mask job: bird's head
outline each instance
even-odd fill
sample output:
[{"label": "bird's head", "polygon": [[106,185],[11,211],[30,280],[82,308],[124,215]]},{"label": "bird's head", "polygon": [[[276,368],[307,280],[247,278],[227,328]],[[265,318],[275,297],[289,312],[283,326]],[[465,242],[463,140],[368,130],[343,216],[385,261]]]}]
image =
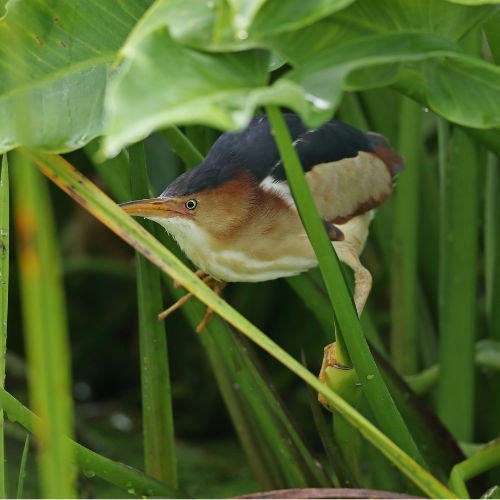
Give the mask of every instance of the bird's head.
[{"label": "bird's head", "polygon": [[223,177],[216,175],[221,171],[200,166],[183,174],[170,184],[160,196],[155,198],[133,201],[121,204],[124,211],[133,216],[141,216],[152,220],[162,225],[181,243],[185,241],[188,245],[202,243],[204,237],[209,236],[216,239],[225,238],[237,231],[248,217],[255,201],[254,190],[254,183],[249,175],[242,170],[229,177]]}]

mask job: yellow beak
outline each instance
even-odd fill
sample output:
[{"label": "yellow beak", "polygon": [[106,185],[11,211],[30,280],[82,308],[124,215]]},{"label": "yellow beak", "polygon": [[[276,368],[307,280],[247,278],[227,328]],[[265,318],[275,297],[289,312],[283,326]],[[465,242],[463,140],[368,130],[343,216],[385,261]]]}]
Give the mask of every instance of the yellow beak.
[{"label": "yellow beak", "polygon": [[130,215],[134,216],[151,217],[170,217],[178,215],[189,215],[182,202],[180,202],[174,198],[163,198],[159,197],[155,198],[132,201],[120,204],[123,210]]}]

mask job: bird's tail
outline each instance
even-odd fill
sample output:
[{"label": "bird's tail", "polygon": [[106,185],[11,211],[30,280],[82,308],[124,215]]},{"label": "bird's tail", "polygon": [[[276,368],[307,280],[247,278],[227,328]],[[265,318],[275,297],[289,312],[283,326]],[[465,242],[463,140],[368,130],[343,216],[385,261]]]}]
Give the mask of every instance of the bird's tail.
[{"label": "bird's tail", "polygon": [[385,163],[390,170],[393,177],[399,172],[405,169],[405,165],[404,158],[392,149],[391,148],[388,140],[383,136],[374,132],[367,132],[366,134],[370,142],[374,149],[375,154]]}]

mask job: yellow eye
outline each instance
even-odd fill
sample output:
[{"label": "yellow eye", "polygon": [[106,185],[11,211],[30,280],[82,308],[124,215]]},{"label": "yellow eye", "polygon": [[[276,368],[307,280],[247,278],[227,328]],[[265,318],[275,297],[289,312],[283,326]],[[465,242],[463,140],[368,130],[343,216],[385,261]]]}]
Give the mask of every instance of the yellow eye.
[{"label": "yellow eye", "polygon": [[189,210],[194,210],[197,206],[198,203],[197,200],[193,199],[189,199],[185,204],[185,207]]}]

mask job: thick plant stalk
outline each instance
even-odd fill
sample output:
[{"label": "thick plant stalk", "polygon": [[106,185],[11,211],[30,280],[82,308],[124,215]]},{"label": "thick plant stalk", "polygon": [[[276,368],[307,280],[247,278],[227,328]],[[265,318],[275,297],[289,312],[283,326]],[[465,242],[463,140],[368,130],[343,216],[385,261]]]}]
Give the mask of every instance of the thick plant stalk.
[{"label": "thick plant stalk", "polygon": [[451,151],[448,163],[441,168],[442,197],[441,220],[440,279],[440,301],[439,305],[440,321],[440,376],[438,386],[438,414],[456,438],[463,440],[473,440],[474,386],[474,346],[476,326],[476,285],[478,238],[478,212],[477,153],[475,144],[462,129],[456,128],[453,132]]},{"label": "thick plant stalk", "polygon": [[[176,460],[174,427],[166,336],[164,323],[159,321],[157,315],[163,308],[159,270],[138,252],[136,253],[139,324],[143,425],[145,459],[145,473],[174,488],[177,488],[177,465]],[[131,190],[134,199],[148,198],[149,194],[149,185],[147,175],[143,143],[138,143],[129,149],[130,158]],[[141,224],[149,230],[153,231],[153,222],[142,220]]]},{"label": "thick plant stalk", "polygon": [[[8,164],[7,155],[3,155],[0,167],[0,387],[4,389],[5,379],[5,364],[7,332],[8,300],[9,270],[9,185]],[[0,410],[0,498],[6,498],[5,471],[4,448],[4,415],[3,410]]]},{"label": "thick plant stalk", "polygon": [[401,128],[398,149],[405,159],[406,169],[398,177],[395,196],[392,259],[391,313],[392,318],[391,339],[391,347],[393,363],[398,372],[404,375],[415,374],[418,370],[417,308],[418,283],[417,278],[418,217],[419,169],[419,156],[422,148],[421,139],[421,108],[419,104],[403,96],[400,117]]},{"label": "thick plant stalk", "polygon": [[46,181],[26,157],[17,152],[13,156],[14,161],[13,176],[16,232],[20,271],[25,342],[28,362],[28,376],[30,399],[35,410],[41,417],[35,424],[35,435],[38,441],[38,458],[41,494],[49,498],[74,498],[76,494],[76,477],[74,463],[74,451],[66,438],[73,436],[73,408],[70,367],[71,352],[69,348],[61,271],[52,214]]},{"label": "thick plant stalk", "polygon": [[454,466],[450,474],[449,485],[460,498],[469,498],[469,494],[466,485],[466,481],[500,465],[500,439],[488,444],[473,456]]},{"label": "thick plant stalk", "polygon": [[182,159],[185,164],[186,168],[191,168],[201,163],[204,159],[202,155],[187,137],[175,126],[171,126],[162,130],[161,133],[170,146],[173,151]]}]

